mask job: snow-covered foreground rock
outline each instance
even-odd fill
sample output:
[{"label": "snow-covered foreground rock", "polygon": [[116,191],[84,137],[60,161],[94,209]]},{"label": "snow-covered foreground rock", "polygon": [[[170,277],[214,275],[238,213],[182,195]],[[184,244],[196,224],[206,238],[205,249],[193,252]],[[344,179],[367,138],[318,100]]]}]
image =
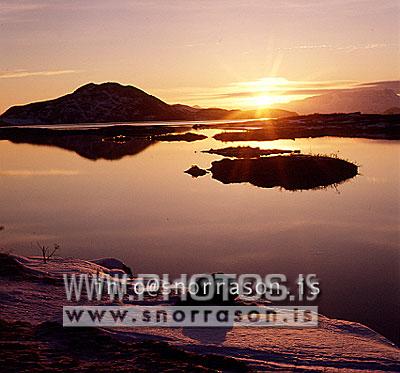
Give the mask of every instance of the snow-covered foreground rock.
[{"label": "snow-covered foreground rock", "polygon": [[[357,323],[331,319],[320,316],[318,328],[306,329],[251,328],[235,327],[225,329],[221,328],[134,328],[108,329],[101,332],[117,343],[133,344],[144,340],[167,341],[166,349],[176,347],[180,350],[194,352],[193,356],[215,354],[239,360],[251,370],[279,370],[290,371],[296,369],[310,371],[400,371],[400,352],[398,348],[382,336],[365,326]],[[1,319],[8,323],[18,321],[37,325],[50,320],[61,320],[62,305],[71,305],[66,299],[62,275],[75,273],[108,274],[111,269],[92,262],[71,258],[53,258],[46,264],[39,258],[27,258],[19,256],[0,254],[0,284]],[[235,367],[227,370],[242,370],[243,364]],[[81,333],[80,328],[75,328],[69,333]],[[220,366],[217,370],[226,370]]]}]

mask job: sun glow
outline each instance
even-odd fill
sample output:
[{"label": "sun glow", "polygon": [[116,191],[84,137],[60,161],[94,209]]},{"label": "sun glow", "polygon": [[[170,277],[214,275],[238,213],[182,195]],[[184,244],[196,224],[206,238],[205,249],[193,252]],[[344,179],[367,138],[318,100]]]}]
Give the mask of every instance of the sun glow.
[{"label": "sun glow", "polygon": [[260,96],[256,96],[249,99],[249,106],[265,107],[276,103],[282,102],[282,96],[281,96],[261,95]]},{"label": "sun glow", "polygon": [[279,95],[287,89],[289,82],[287,79],[279,77],[267,77],[257,81],[249,82],[245,82],[241,84],[242,88],[255,93],[248,98],[246,104],[250,107],[254,107],[261,108],[272,105],[277,103],[288,102],[288,98],[283,95]]},{"label": "sun glow", "polygon": [[[208,89],[206,94],[200,87],[194,94],[194,87],[184,92],[179,90],[179,96],[174,101],[184,103],[190,105],[199,105],[203,107],[219,107],[227,109],[260,110],[271,108],[276,108],[285,109],[285,104],[298,100],[340,89],[340,90],[347,89],[356,88],[360,82],[351,80],[305,81],[307,80],[289,80],[283,77],[265,77],[252,81],[242,81],[234,82],[225,86]],[[161,97],[165,96],[165,92],[158,92]],[[181,98],[184,96],[188,98]]]}]

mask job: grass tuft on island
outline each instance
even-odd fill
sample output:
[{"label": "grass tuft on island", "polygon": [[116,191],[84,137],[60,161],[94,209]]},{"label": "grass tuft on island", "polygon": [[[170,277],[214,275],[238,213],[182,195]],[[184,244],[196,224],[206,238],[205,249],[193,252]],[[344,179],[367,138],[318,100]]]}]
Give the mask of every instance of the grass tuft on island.
[{"label": "grass tuft on island", "polygon": [[239,147],[231,147],[216,149],[212,149],[201,151],[204,153],[215,154],[227,157],[236,158],[258,158],[262,156],[266,156],[278,154],[285,154],[300,153],[300,150],[293,150],[271,149],[260,149],[259,147],[255,148],[247,146]]},{"label": "grass tuft on island", "polygon": [[212,162],[210,170],[213,178],[225,184],[238,183],[249,183],[255,186],[265,188],[281,187],[287,190],[294,190],[316,189],[338,184],[356,176],[358,173],[358,166],[345,160],[334,157],[315,155],[295,155],[283,156],[264,157],[251,159],[236,159],[234,160],[225,158],[221,160]]}]

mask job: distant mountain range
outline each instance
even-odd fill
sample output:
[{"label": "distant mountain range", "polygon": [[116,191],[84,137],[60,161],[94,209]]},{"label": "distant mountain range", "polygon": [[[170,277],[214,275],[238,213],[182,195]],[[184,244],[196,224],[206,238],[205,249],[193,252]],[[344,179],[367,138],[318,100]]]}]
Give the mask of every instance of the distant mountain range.
[{"label": "distant mountain range", "polygon": [[303,100],[293,101],[286,104],[281,104],[282,108],[289,110],[293,110],[301,114],[306,114],[319,113],[323,114],[336,113],[342,113],[361,112],[367,114],[396,114],[400,113],[400,98],[393,89],[380,89],[364,88],[360,89],[343,90],[307,98]]},{"label": "distant mountain range", "polygon": [[123,122],[142,121],[173,120],[208,120],[231,119],[251,119],[267,117],[285,117],[298,115],[293,112],[277,109],[266,109],[261,111],[251,110],[227,110],[215,108],[206,109],[177,104],[170,105],[155,97],[133,86],[126,86],[116,83],[105,83],[99,84],[89,83],[79,88],[72,93],[63,96],[56,99],[19,106],[14,106],[10,108],[0,116],[0,121],[6,124],[64,124],[87,123]]}]

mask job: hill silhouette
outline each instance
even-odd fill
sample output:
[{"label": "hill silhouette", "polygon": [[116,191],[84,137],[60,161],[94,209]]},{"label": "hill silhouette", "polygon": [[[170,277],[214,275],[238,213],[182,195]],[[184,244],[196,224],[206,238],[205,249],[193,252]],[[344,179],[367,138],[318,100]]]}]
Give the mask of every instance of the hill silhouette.
[{"label": "hill silhouette", "polygon": [[116,83],[109,83],[98,84],[90,83],[83,86],[71,93],[55,99],[18,106],[14,106],[10,108],[0,116],[0,120],[6,124],[63,124],[86,123],[126,122],[141,121],[178,120],[206,120],[229,119],[251,119],[265,117],[280,117],[297,115],[295,113],[277,109],[265,110],[261,112],[253,111],[227,110],[215,108],[206,109],[181,105],[171,105],[133,86],[126,86]]},{"label": "hill silhouette", "polygon": [[365,88],[363,89],[352,89],[324,94],[307,98],[306,99],[293,101],[282,106],[284,109],[293,110],[301,114],[306,114],[319,113],[323,114],[336,113],[345,113],[360,112],[366,114],[397,114],[399,111],[392,110],[400,108],[400,98],[394,89],[377,89]]}]

